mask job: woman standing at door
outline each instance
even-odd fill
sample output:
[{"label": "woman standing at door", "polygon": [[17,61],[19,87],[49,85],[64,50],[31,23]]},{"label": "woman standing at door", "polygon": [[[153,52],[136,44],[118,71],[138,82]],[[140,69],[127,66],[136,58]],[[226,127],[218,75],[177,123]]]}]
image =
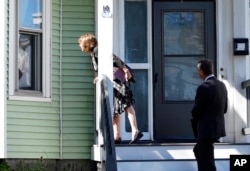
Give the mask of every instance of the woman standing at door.
[{"label": "woman standing at door", "polygon": [[[133,94],[131,90],[130,83],[133,79],[132,75],[129,70],[125,63],[117,57],[115,55],[113,58],[113,67],[116,68],[121,69],[124,73],[125,78],[125,82],[122,81],[118,79],[114,79],[113,85],[114,95],[114,101],[113,99],[114,105],[113,103],[114,109],[113,123],[114,135],[115,143],[118,143],[117,144],[121,142],[120,125],[120,114],[124,112],[127,114],[130,124],[132,131],[132,137],[130,143],[130,144],[134,143],[139,140],[143,136],[142,132],[140,132],[137,126],[137,122],[135,112],[133,105],[134,101],[133,96]],[[90,34],[85,34],[81,36],[80,37],[78,41],[78,42],[82,52],[84,52],[90,54],[94,72],[95,72],[95,77],[93,83],[95,84],[98,80],[98,51],[97,44],[98,44],[97,40],[94,35]]]}]

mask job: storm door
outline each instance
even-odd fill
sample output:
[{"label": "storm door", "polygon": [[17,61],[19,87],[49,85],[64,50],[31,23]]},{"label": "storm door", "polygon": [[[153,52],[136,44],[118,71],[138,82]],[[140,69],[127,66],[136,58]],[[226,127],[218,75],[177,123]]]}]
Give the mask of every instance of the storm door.
[{"label": "storm door", "polygon": [[193,139],[193,135],[190,123],[191,113],[197,86],[203,81],[197,76],[196,64],[200,59],[209,58],[215,63],[216,56],[215,25],[215,19],[214,2],[210,1],[198,2],[189,2],[184,0],[177,2],[172,2],[168,1],[164,2],[153,2],[153,64],[154,86],[154,139],[159,140],[173,140],[184,141]]}]

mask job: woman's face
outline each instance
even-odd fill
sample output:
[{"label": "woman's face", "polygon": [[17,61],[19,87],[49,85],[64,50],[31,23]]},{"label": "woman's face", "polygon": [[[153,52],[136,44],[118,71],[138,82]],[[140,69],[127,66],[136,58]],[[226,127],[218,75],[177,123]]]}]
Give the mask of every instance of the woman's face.
[{"label": "woman's face", "polygon": [[86,45],[85,47],[83,43],[79,43],[79,47],[80,47],[82,52],[87,52],[86,49]]},{"label": "woman's face", "polygon": [[91,47],[90,49],[90,44],[84,41],[83,41],[79,43],[79,45],[81,49],[81,51],[87,53],[91,54],[92,52]]}]

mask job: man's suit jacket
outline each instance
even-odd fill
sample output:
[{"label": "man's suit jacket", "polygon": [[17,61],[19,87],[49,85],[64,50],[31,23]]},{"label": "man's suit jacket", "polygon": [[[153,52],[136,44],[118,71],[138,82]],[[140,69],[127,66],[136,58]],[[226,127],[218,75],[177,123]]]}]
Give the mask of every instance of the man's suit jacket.
[{"label": "man's suit jacket", "polygon": [[192,110],[192,114],[193,120],[196,124],[194,129],[196,129],[197,133],[197,138],[218,138],[222,137],[226,135],[225,128],[224,114],[227,112],[227,90],[224,84],[215,77],[211,77],[207,80],[197,88],[197,90],[195,98],[195,102],[194,106]]}]

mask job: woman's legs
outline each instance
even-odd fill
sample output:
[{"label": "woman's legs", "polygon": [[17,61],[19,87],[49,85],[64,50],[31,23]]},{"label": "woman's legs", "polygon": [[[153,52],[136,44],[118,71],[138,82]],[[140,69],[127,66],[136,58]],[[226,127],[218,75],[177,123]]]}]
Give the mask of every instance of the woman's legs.
[{"label": "woman's legs", "polygon": [[117,140],[120,138],[121,138],[120,131],[120,114],[116,114],[115,116],[114,114],[113,121],[113,127],[114,135],[114,139]]},{"label": "woman's legs", "polygon": [[[132,107],[134,106],[131,106],[126,108],[126,112],[125,113],[127,114],[131,127],[132,132],[132,136],[138,131],[137,122],[134,108]],[[120,138],[121,137],[120,132],[120,114],[116,114],[115,116],[114,114],[113,122],[114,138],[116,140]]]},{"label": "woman's legs", "polygon": [[[125,113],[127,114],[130,124],[132,132],[132,141],[136,142],[134,141],[136,138],[136,141],[142,137],[143,135],[138,129],[137,125],[137,121],[135,111],[133,106],[132,106],[125,108]],[[120,114],[116,114],[115,116],[114,114],[113,123],[114,139],[117,140],[119,140],[121,138],[120,129]],[[138,134],[139,132],[139,136]]]},{"label": "woman's legs", "polygon": [[128,117],[130,124],[132,132],[132,140],[134,139],[134,135],[137,134],[135,133],[139,131],[137,125],[137,123],[135,111],[133,106],[130,106],[126,108],[126,113]]}]

